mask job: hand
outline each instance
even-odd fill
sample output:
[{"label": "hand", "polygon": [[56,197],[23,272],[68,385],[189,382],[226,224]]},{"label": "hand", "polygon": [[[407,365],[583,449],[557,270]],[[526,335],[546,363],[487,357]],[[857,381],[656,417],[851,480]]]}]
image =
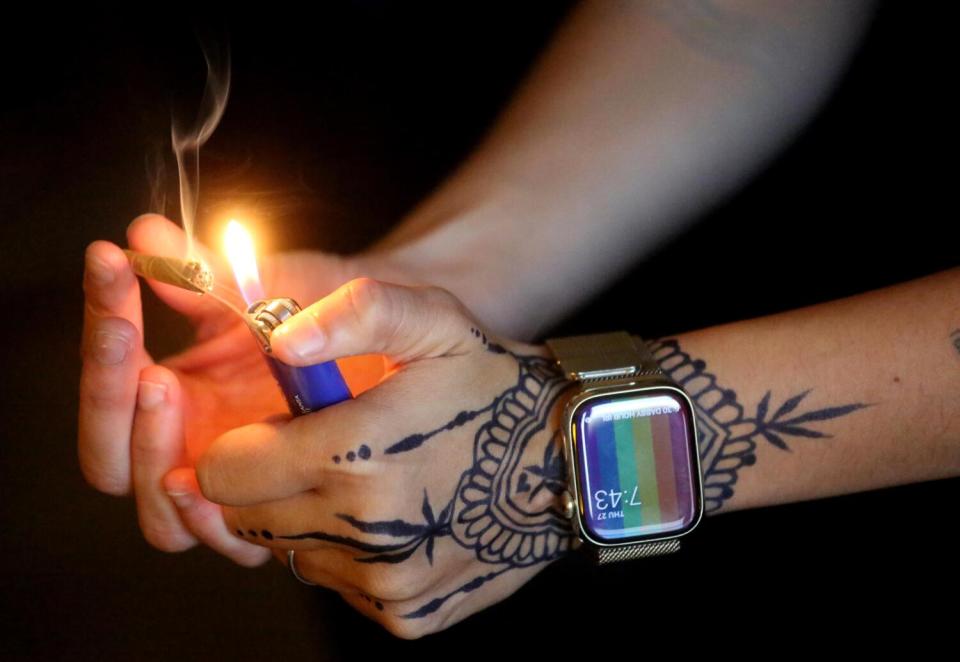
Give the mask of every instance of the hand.
[{"label": "hand", "polygon": [[224,506],[224,516],[238,539],[271,548],[281,560],[293,548],[300,576],[339,592],[348,603],[402,638],[414,638],[442,629],[510,595],[549,563],[571,549],[571,523],[562,516],[558,499],[567,479],[558,435],[560,408],[568,384],[544,348],[497,339],[484,330],[452,295],[438,288],[410,288],[357,278],[287,321],[272,335],[275,355],[289,364],[306,365],[344,356],[378,353],[389,357],[389,371],[383,382],[356,398],[286,422],[259,423],[235,429],[218,438],[197,461],[197,475],[205,497]]},{"label": "hand", "polygon": [[[286,412],[284,401],[251,336],[239,319],[213,299],[154,282],[150,284],[162,300],[188,317],[197,329],[197,343],[185,352],[156,364],[144,349],[139,283],[118,246],[99,240],[88,246],[84,281],[85,307],[79,422],[79,461],[85,477],[97,490],[116,495],[135,493],[140,525],[147,541],[162,551],[181,551],[202,542],[242,565],[257,565],[267,560],[270,553],[231,534],[224,524],[220,507],[202,498],[191,471],[166,475],[175,467],[190,466],[212,440],[229,429]],[[352,267],[348,261],[316,253],[294,253],[263,261],[261,271],[267,290],[310,302],[345,282]],[[184,255],[184,236],[179,227],[158,215],[146,215],[135,220],[127,230],[131,248],[158,255]],[[205,250],[204,259],[215,269],[216,278],[232,283],[232,277],[217,256]]]}]

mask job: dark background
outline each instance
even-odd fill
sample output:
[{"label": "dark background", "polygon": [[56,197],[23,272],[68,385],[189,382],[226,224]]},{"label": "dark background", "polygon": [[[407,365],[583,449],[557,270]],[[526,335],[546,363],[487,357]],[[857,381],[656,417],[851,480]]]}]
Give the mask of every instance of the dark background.
[{"label": "dark background", "polygon": [[[151,208],[147,161],[166,157],[171,109],[195,104],[204,71],[192,25],[210,20],[100,12],[8,18],[2,43],[3,104],[0,110],[0,290],[7,316],[4,326],[0,521],[2,525],[0,659],[335,659],[403,652],[421,656],[571,653],[570,636],[605,646],[586,650],[597,659],[618,654],[615,642],[642,656],[654,643],[703,655],[827,651],[839,640],[856,650],[893,641],[936,642],[956,616],[956,479],[708,518],[679,555],[597,571],[568,558],[552,564],[511,598],[441,633],[412,643],[395,639],[329,592],[301,587],[276,563],[248,572],[203,549],[169,556],[151,549],[139,536],[132,501],[100,495],[85,485],[75,460],[82,259],[85,244],[99,237],[121,242],[127,221]],[[265,9],[228,15],[235,87],[223,122],[202,154],[202,216],[233,200],[257,209],[278,249],[309,246],[336,251],[358,250],[403,216],[479,139],[566,11],[566,5],[345,3],[306,15]],[[899,282],[956,265],[955,159],[955,79],[952,22],[919,3],[883,3],[842,84],[803,134],[756,180],[554,332],[627,328],[653,336],[784,310]],[[629,300],[637,285],[668,270],[690,288],[690,298],[662,302],[661,317],[631,320],[609,302]],[[162,355],[189,340],[182,322],[148,300],[148,344]],[[160,189],[175,197],[175,179],[169,177]]]}]

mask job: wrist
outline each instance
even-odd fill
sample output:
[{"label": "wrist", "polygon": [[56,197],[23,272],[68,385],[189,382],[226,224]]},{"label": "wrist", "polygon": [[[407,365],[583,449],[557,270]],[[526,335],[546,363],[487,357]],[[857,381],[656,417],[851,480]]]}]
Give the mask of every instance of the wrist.
[{"label": "wrist", "polygon": [[[561,431],[566,403],[576,390],[573,382],[566,379],[546,346],[508,343],[507,350],[519,362],[520,376],[516,388],[511,389],[511,399],[494,418],[498,427],[509,429],[514,425],[516,430],[512,435],[501,432],[493,435],[493,439],[512,439],[517,445],[504,453],[505,461],[514,467],[505,476],[502,485],[507,496],[501,506],[503,511],[523,516],[523,530],[531,534],[538,533],[531,540],[536,557],[548,560],[560,558],[576,547],[578,542],[573,523],[564,509],[564,498],[569,478]],[[528,442],[521,441],[527,435]],[[525,410],[526,418],[520,415]]]},{"label": "wrist", "polygon": [[441,228],[401,241],[387,241],[379,243],[362,253],[352,256],[353,267],[358,273],[390,282],[412,286],[428,285],[442,287],[455,295],[483,325],[496,333],[515,338],[516,316],[512,314],[503,278],[508,271],[501,267],[501,254],[487,246],[481,246],[475,241],[460,237],[463,231],[460,226],[469,222],[463,218],[451,219]]}]

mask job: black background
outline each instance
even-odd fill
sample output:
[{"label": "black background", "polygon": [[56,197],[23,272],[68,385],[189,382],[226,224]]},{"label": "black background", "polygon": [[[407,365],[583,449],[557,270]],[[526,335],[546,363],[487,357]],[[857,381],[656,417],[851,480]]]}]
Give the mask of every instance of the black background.
[{"label": "black background", "polygon": [[[597,571],[568,558],[553,564],[509,599],[437,635],[414,642],[398,641],[329,593],[299,586],[275,563],[254,571],[238,568],[202,548],[178,556],[158,553],[140,539],[132,501],[99,495],[84,484],[75,457],[83,249],[96,237],[121,241],[126,223],[151,205],[146,165],[149,155],[166,155],[171,109],[195,103],[204,70],[192,26],[218,23],[208,17],[180,17],[165,6],[154,16],[101,12],[8,17],[3,28],[3,105],[0,114],[0,286],[5,312],[3,359],[2,527],[0,659],[337,659],[405,652],[416,655],[572,654],[571,637],[583,636],[592,657],[654,652],[650,645],[711,655],[829,650],[840,640],[856,651],[897,640],[923,644],[938,640],[956,609],[956,479],[708,518],[679,555]],[[403,216],[477,142],[566,11],[566,5],[346,3],[310,13],[231,10],[227,16],[235,86],[222,124],[202,154],[203,215],[230,200],[259,208],[277,249],[309,246],[336,251],[358,250]],[[840,87],[800,137],[752,183],[554,332],[628,328],[652,337],[792,308],[932,273],[956,265],[954,57],[952,23],[918,3],[882,4]],[[691,296],[663,303],[659,318],[631,319],[626,305],[639,284],[669,269]],[[187,343],[187,328],[151,299],[147,303],[148,344],[161,355]],[[175,179],[161,188],[175,196]]]}]

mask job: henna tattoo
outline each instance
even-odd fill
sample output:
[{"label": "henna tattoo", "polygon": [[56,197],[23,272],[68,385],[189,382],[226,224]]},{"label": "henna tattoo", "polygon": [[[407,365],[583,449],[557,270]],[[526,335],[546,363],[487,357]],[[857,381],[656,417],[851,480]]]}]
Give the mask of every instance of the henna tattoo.
[{"label": "henna tattoo", "polygon": [[474,327],[471,327],[470,332],[477,338],[481,340],[481,342],[489,352],[497,354],[504,354],[509,352],[504,347],[496,343],[490,342],[484,332]]},{"label": "henna tattoo", "polygon": [[402,543],[387,545],[379,545],[365,544],[355,540],[330,535],[317,531],[288,536],[280,536],[280,538],[293,540],[304,539],[328,540],[348,544],[362,551],[379,552],[373,556],[359,557],[353,559],[359,562],[370,563],[382,562],[389,563],[398,563],[410,557],[422,544],[426,542],[426,555],[430,564],[433,564],[434,540],[450,534],[449,518],[452,502],[447,505],[438,517],[434,516],[425,488],[421,509],[425,520],[425,524],[410,523],[399,519],[388,521],[366,522],[339,512],[336,516],[362,532],[390,536],[394,538],[407,538]]},{"label": "henna tattoo", "polygon": [[[559,496],[566,488],[566,481],[568,476],[566,463],[562,451],[562,437],[559,429],[555,434],[552,443],[546,445],[542,462],[538,465],[529,465],[525,467],[526,471],[540,477],[541,481],[528,497],[528,501],[532,501],[539,491],[544,488],[548,489],[554,496]],[[526,473],[521,473],[517,491],[521,492],[530,491]]]},{"label": "henna tattoo", "polygon": [[[371,555],[354,557],[356,561],[366,563],[399,563],[408,559],[423,545],[428,562],[432,564],[436,540],[449,536],[460,546],[472,550],[482,561],[507,565],[500,570],[475,577],[441,597],[437,597],[403,617],[418,618],[434,612],[455,595],[471,591],[509,570],[552,560],[569,550],[572,536],[572,525],[553,505],[538,510],[531,507],[534,498],[543,488],[554,494],[565,479],[565,465],[556,438],[546,445],[540,463],[522,462],[530,440],[544,429],[549,415],[561,394],[569,385],[553,361],[542,357],[516,355],[491,344],[481,332],[473,330],[492,353],[509,353],[517,363],[516,384],[500,394],[487,406],[477,410],[461,412],[445,424],[432,431],[406,437],[384,450],[386,455],[413,450],[436,434],[459,427],[485,413],[491,414],[474,436],[472,465],[462,473],[453,495],[437,516],[425,489],[422,504],[423,524],[400,519],[384,521],[362,521],[348,514],[336,513],[337,517],[362,533],[387,536],[398,542],[376,545],[355,538],[314,531],[276,537],[288,540],[313,539],[339,543]],[[538,485],[531,485],[530,475],[539,478]]]},{"label": "henna tattoo", "polygon": [[442,432],[451,430],[464,425],[473,420],[478,416],[491,410],[496,405],[497,399],[494,399],[490,404],[480,409],[461,411],[452,419],[434,430],[424,433],[415,433],[404,438],[387,448],[383,453],[388,454],[393,454],[410,451],[416,449],[429,439]]},{"label": "henna tattoo", "polygon": [[[358,458],[364,460],[370,459],[372,452],[369,446],[362,444],[356,452],[350,450],[346,455],[346,459],[351,462],[355,461]],[[339,454],[332,456],[334,463],[339,464],[342,460]]]},{"label": "henna tattoo", "polygon": [[757,425],[757,432],[773,445],[783,450],[791,450],[783,440],[781,435],[788,435],[812,438],[828,438],[832,436],[819,431],[804,427],[800,424],[811,422],[828,420],[839,417],[871,405],[859,403],[817,410],[805,413],[783,421],[781,417],[793,411],[810,391],[809,389],[789,399],[783,404],[769,420],[766,419],[771,392],[767,392],[758,406],[756,415],[754,419]]},{"label": "henna tattoo", "polygon": [[[553,505],[541,510],[530,510],[522,499],[516,499],[525,469],[520,467],[521,460],[531,438],[545,427],[548,414],[568,384],[553,360],[537,357],[518,357],[518,383],[499,397],[490,420],[479,429],[474,440],[474,463],[462,476],[456,492],[456,504],[452,526],[454,539],[462,546],[473,550],[479,559],[491,563],[505,562],[514,567],[523,567],[555,558],[570,548],[571,523]],[[542,482],[551,481],[552,473],[542,477]],[[555,446],[552,440],[547,447]]]},{"label": "henna tattoo", "polygon": [[[553,560],[565,554],[571,547],[573,533],[571,523],[552,504],[541,510],[530,510],[518,496],[524,469],[518,469],[524,452],[533,436],[544,428],[550,412],[562,393],[569,385],[553,360],[538,357],[514,355],[517,360],[519,373],[516,385],[503,393],[497,398],[492,417],[477,432],[474,439],[473,465],[463,473],[455,493],[455,508],[450,524],[452,537],[460,546],[472,550],[478,559],[487,563],[507,565],[503,569],[475,577],[445,595],[435,598],[414,611],[402,614],[402,618],[421,618],[435,612],[448,600],[458,594],[472,591],[507,571]],[[548,462],[551,471],[545,472],[542,482],[552,481],[553,462]],[[547,446],[555,446],[555,437]]]},{"label": "henna tattoo", "polygon": [[[303,533],[288,535],[279,535],[274,537],[283,540],[299,540],[312,539],[340,544],[362,552],[384,552],[395,551],[407,546],[410,541],[397,544],[374,544],[350,537],[331,534],[321,531],[312,531]],[[412,525],[400,520],[384,522],[364,523],[347,515],[337,514],[336,516],[367,532],[402,537],[418,533],[417,529],[418,525]],[[398,562],[408,558],[409,553],[401,558],[384,556],[376,560],[383,562]],[[363,557],[353,559],[359,562],[366,562]]]},{"label": "henna tattoo", "polygon": [[[475,410],[465,410],[460,412],[452,419],[434,430],[424,433],[415,433],[404,438],[386,449],[385,454],[392,454],[414,450],[432,437],[444,431],[448,431],[460,427],[473,420],[480,415],[489,411],[496,405],[497,399],[495,399],[488,406]],[[497,354],[509,353],[505,348],[498,344],[490,342],[484,332],[474,327],[470,327],[471,334],[480,339],[487,351]],[[334,461],[339,462],[336,456]]]},{"label": "henna tattoo", "polygon": [[369,603],[373,603],[378,610],[383,611],[384,607],[382,603],[378,600],[376,600],[367,595],[363,593],[359,593],[360,597]]},{"label": "henna tattoo", "polygon": [[952,331],[951,337],[952,343],[959,354],[960,352],[960,329]]},{"label": "henna tattoo", "polygon": [[786,400],[771,417],[767,417],[771,395],[769,390],[758,405],[755,416],[746,416],[734,390],[718,387],[715,375],[706,371],[705,361],[692,358],[680,349],[675,338],[648,342],[648,346],[655,359],[666,374],[681,385],[694,402],[696,411],[699,441],[699,449],[703,481],[705,514],[715,511],[734,495],[734,488],[742,468],[755,465],[757,441],[762,439],[783,450],[790,450],[782,436],[829,438],[827,434],[802,425],[837,418],[872,405],[863,403],[857,403],[811,411],[788,418],[783,418],[794,411],[809,393],[809,389]]},{"label": "henna tattoo", "polygon": [[[534,356],[521,356],[502,350],[517,361],[517,381],[482,409],[461,412],[435,430],[408,436],[384,450],[384,455],[413,451],[433,436],[460,427],[483,414],[489,415],[474,435],[471,466],[462,473],[452,496],[438,515],[425,488],[421,505],[422,523],[402,520],[364,521],[342,512],[334,515],[362,534],[384,536],[394,541],[383,545],[320,531],[274,536],[286,540],[316,539],[341,544],[362,553],[353,560],[363,563],[403,563],[422,547],[429,563],[433,565],[436,540],[447,537],[485,563],[503,567],[476,577],[404,614],[402,618],[421,618],[433,613],[458,594],[471,592],[508,571],[554,560],[570,549],[573,536],[572,525],[557,508],[555,499],[538,510],[533,499],[545,490],[556,496],[565,489],[567,470],[557,433],[536,458],[524,456],[532,437],[544,430],[551,410],[569,384],[552,360]],[[703,360],[690,358],[673,338],[647,343],[663,371],[682,386],[694,402],[698,425],[706,512],[717,511],[733,494],[740,470],[756,463],[755,451],[760,439],[789,452],[784,437],[829,438],[831,436],[809,425],[834,419],[872,405],[857,403],[795,413],[811,390],[790,397],[770,415],[771,391],[765,394],[752,417],[745,414],[734,390],[721,388]],[[476,336],[490,348],[484,334],[474,329]]]}]

